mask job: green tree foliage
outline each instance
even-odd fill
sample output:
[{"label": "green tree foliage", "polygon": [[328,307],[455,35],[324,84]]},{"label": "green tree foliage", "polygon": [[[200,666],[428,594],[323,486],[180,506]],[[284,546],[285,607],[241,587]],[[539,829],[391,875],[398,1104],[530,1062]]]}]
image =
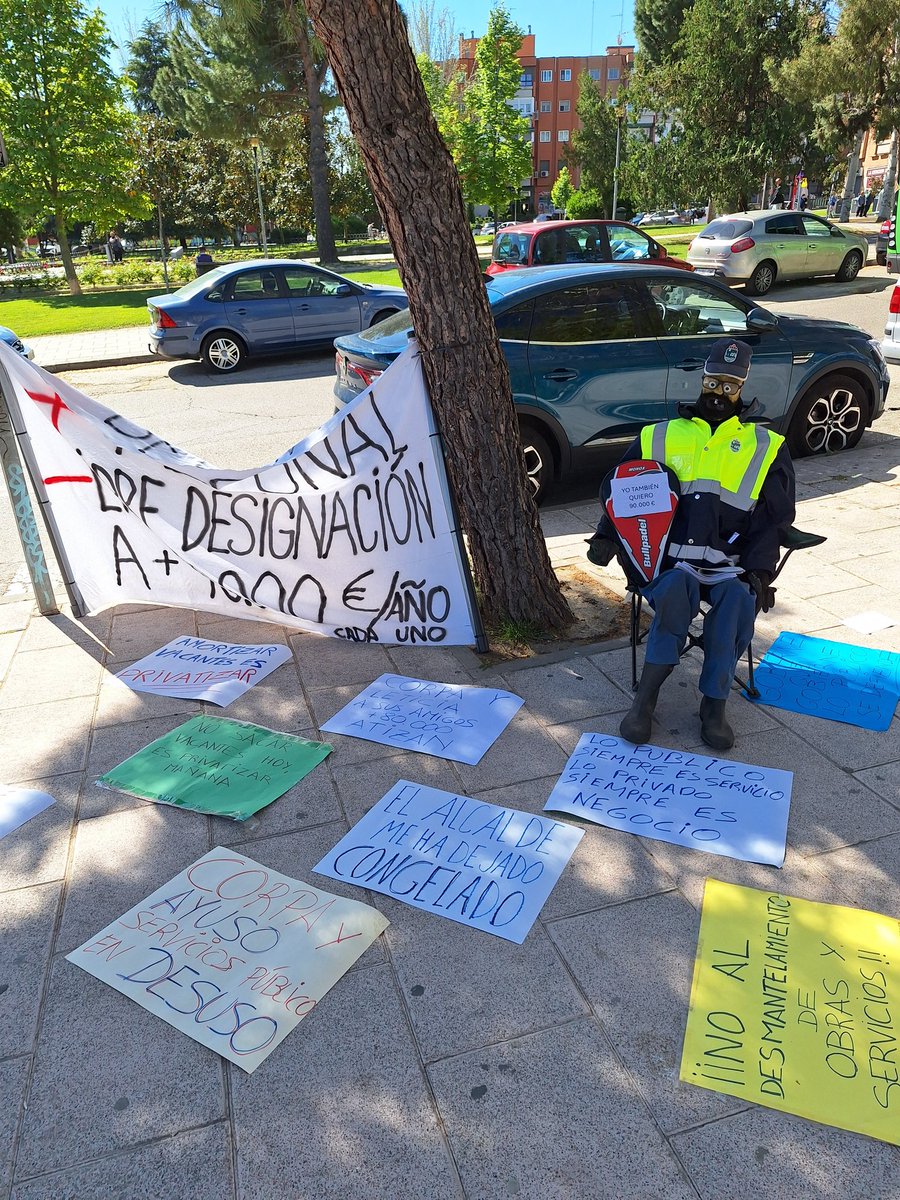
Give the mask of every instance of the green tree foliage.
[{"label": "green tree foliage", "polygon": [[635,0],[634,13],[634,29],[641,54],[647,64],[660,65],[671,60],[675,45],[679,37],[685,14],[691,7],[693,0]]},{"label": "green tree foliage", "polygon": [[114,75],[106,58],[112,46],[100,11],[88,14],[76,0],[0,0],[0,119],[11,163],[0,175],[0,203],[12,204],[25,215],[53,217],[70,290],[74,295],[80,292],[66,236],[74,222],[90,219],[105,225],[116,215],[136,212],[147,206],[144,198],[127,190],[126,182],[132,177],[136,150],[132,118],[125,107],[122,83]]},{"label": "green tree foliage", "polygon": [[821,37],[822,7],[820,0],[696,0],[684,17],[670,60],[658,65],[640,59],[629,89],[633,100],[642,107],[676,115],[681,128],[682,162],[690,192],[712,196],[723,208],[744,208],[772,165],[801,161],[816,119],[809,98],[786,95],[777,82],[780,64],[799,55],[805,44]]},{"label": "green tree foliage", "polygon": [[605,198],[598,189],[584,186],[572,192],[568,202],[567,214],[571,219],[602,218],[609,216]]},{"label": "green tree foliage", "polygon": [[686,161],[687,148],[681,137],[681,129],[676,129],[653,142],[640,133],[629,136],[620,171],[621,186],[632,199],[636,206],[645,210],[664,209],[683,203],[690,193],[695,173],[690,163]]},{"label": "green tree foliage", "polygon": [[463,71],[446,71],[446,65],[433,60],[421,52],[416,59],[431,109],[435,116],[440,133],[458,167],[464,154],[461,134],[465,108],[465,95],[468,82]]},{"label": "green tree foliage", "polygon": [[0,206],[0,249],[5,250],[8,261],[14,261],[14,250],[24,240],[24,229],[18,212],[11,207]]},{"label": "green tree foliage", "polygon": [[148,19],[143,25],[137,37],[129,43],[129,57],[126,67],[126,74],[133,86],[133,103],[138,112],[161,116],[161,109],[153,97],[153,90],[159,70],[170,65],[166,33],[161,25]]},{"label": "green tree foliage", "polygon": [[595,215],[602,216],[611,214],[616,152],[617,124],[617,110],[604,97],[598,84],[586,73],[580,77],[577,112],[583,126],[573,134],[568,157],[581,169],[581,191],[591,196],[589,201],[587,197],[575,201],[576,207],[584,203],[594,204],[598,198],[602,211]]},{"label": "green tree foliage", "polygon": [[559,173],[556,181],[551,191],[551,199],[555,208],[564,212],[567,211],[570,199],[574,190],[568,167],[564,167]]},{"label": "green tree foliage", "polygon": [[465,109],[460,126],[457,162],[467,199],[477,203],[488,203],[495,214],[505,211],[511,200],[518,197],[522,180],[531,174],[530,122],[511,107],[510,103],[518,89],[521,67],[515,55],[521,44],[522,32],[512,21],[504,7],[495,7],[490,12],[485,35],[479,40],[474,75],[465,93]]}]

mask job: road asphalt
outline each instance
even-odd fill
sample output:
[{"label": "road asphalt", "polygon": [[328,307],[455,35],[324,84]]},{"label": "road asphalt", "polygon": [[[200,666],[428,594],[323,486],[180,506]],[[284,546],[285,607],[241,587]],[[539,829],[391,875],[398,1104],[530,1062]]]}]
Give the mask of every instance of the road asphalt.
[{"label": "road asphalt", "polygon": [[[0,709],[4,738],[2,781],[47,790],[57,802],[0,841],[0,1196],[18,1200],[395,1200],[509,1200],[822,1200],[897,1196],[898,1150],[890,1145],[679,1082],[678,1071],[706,877],[900,916],[900,720],[883,733],[750,703],[735,691],[728,707],[739,737],[727,759],[794,772],[786,861],[780,871],[581,823],[585,836],[521,947],[367,891],[327,881],[328,889],[369,902],[392,921],[387,930],[255,1073],[249,1076],[64,959],[65,955],[213,847],[227,846],[291,877],[315,882],[312,867],[399,777],[538,814],[582,732],[614,733],[630,701],[630,656],[623,644],[564,643],[545,657],[484,668],[471,650],[360,645],[200,612],[129,605],[77,621],[69,611],[42,618],[25,598],[0,605]],[[334,753],[306,779],[245,825],[204,817],[96,788],[97,776],[206,706],[129,691],[114,673],[181,633],[222,640],[284,642],[292,658],[223,714],[333,743]],[[778,581],[778,604],[756,624],[759,656],[783,629],[900,653],[900,418],[893,407],[853,452],[798,462],[798,526],[828,535],[823,546],[795,555]],[[525,699],[519,714],[475,768],[321,731],[322,723],[385,670],[437,681],[505,687]],[[659,746],[700,752],[698,658],[692,652],[663,690],[651,741]],[[543,512],[543,528],[554,564],[577,565],[622,597],[616,570],[590,568],[582,553],[597,516],[595,503],[573,503]],[[843,622],[873,610],[896,624],[865,636]]]}]

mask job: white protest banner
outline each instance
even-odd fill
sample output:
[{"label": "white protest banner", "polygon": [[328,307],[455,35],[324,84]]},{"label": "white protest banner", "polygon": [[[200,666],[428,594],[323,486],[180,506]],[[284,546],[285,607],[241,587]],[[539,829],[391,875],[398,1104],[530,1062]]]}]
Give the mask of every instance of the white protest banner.
[{"label": "white protest banner", "polygon": [[583,733],[547,802],[544,809],[572,814],[603,826],[746,861],[783,866],[785,846],[793,773],[649,745],[636,746],[613,735]]},{"label": "white protest banner", "polygon": [[417,352],[413,345],[365,392],[275,462],[255,469],[219,469],[177,448],[26,361],[0,343],[0,364],[10,377],[24,426],[77,587],[89,613],[123,602],[163,604],[260,619],[356,641],[413,644],[469,644],[475,637],[464,569],[446,498],[446,483]]},{"label": "white protest banner", "polygon": [[671,498],[668,477],[664,472],[650,472],[630,478],[613,477],[610,484],[610,495],[616,517],[643,515],[647,513],[671,512]]},{"label": "white protest banner", "polygon": [[56,802],[54,798],[46,792],[14,786],[0,784],[0,838],[5,836]]},{"label": "white protest banner", "polygon": [[389,923],[387,919],[368,905],[338,897],[263,866],[232,849],[215,848],[65,957],[72,962],[250,1074],[315,1006]]},{"label": "white protest banner", "polygon": [[134,691],[207,701],[224,707],[293,656],[288,646],[277,644],[245,645],[210,641],[186,635],[175,639],[116,674]]},{"label": "white protest banner", "polygon": [[584,833],[573,826],[400,779],[314,868],[317,873],[391,896],[406,903],[516,943],[521,944]]},{"label": "white protest banner", "polygon": [[324,732],[343,734],[473,765],[477,764],[523,704],[522,698],[505,691],[468,685],[446,684],[384,673],[321,727]]}]

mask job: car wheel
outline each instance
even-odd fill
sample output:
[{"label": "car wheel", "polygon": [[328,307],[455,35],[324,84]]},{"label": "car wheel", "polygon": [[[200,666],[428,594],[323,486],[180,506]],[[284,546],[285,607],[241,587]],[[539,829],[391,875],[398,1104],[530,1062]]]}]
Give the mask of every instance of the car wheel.
[{"label": "car wheel", "polygon": [[394,315],[398,310],[394,309],[385,309],[375,314],[370,323],[370,327],[375,325],[388,318]]},{"label": "car wheel", "polygon": [[240,368],[247,359],[247,349],[241,338],[229,332],[219,331],[207,336],[201,347],[201,357],[208,368],[218,373],[230,373]]},{"label": "car wheel", "polygon": [[886,251],[877,250],[876,253],[876,265],[883,267],[887,265],[887,255]]},{"label": "car wheel", "polygon": [[787,434],[788,445],[793,457],[798,458],[821,453],[830,453],[854,447],[860,440],[864,431],[868,407],[867,396],[861,384],[847,375],[833,374],[824,377],[806,392],[796,411]]},{"label": "car wheel", "polygon": [[745,290],[752,295],[764,295],[769,292],[774,284],[777,274],[776,264],[769,260],[764,260],[755,269],[752,275],[745,285]]},{"label": "car wheel", "polygon": [[854,280],[863,266],[863,261],[862,254],[857,250],[848,253],[836,275],[836,279],[840,282],[850,282]]},{"label": "car wheel", "polygon": [[524,454],[527,482],[537,504],[541,503],[548,487],[553,482],[555,475],[555,465],[551,448],[544,436],[532,427],[524,425],[519,428]]}]

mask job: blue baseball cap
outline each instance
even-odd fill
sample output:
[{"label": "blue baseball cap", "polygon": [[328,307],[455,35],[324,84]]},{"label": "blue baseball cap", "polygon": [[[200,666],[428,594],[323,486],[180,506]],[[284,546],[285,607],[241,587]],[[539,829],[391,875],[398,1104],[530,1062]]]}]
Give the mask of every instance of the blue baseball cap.
[{"label": "blue baseball cap", "polygon": [[750,347],[745,343],[736,339],[724,338],[715,342],[711,347],[704,366],[705,374],[718,377],[722,376],[744,382],[749,374],[752,355]]}]

